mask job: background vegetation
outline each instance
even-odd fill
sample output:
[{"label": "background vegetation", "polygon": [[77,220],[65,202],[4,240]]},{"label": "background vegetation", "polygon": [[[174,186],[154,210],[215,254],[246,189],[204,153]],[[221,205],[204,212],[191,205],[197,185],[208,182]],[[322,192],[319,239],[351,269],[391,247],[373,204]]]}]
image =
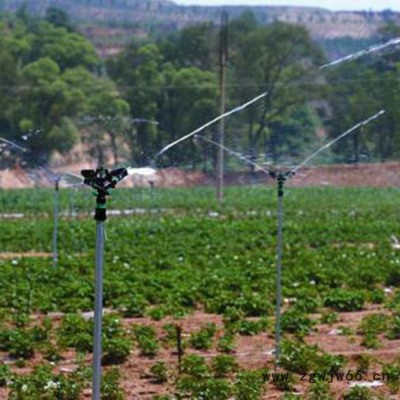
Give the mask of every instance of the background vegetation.
[{"label": "background vegetation", "polygon": [[[2,66],[0,77],[0,126],[3,137],[24,145],[29,150],[21,156],[10,154],[9,147],[3,149],[2,164],[8,166],[17,159],[24,165],[46,165],[55,150],[66,155],[78,141],[100,165],[111,159],[116,164],[123,162],[140,166],[148,164],[161,147],[218,115],[219,107],[218,70],[219,27],[210,23],[198,24],[162,37],[150,36],[143,40],[133,40],[119,55],[103,60],[98,57],[92,44],[76,31],[67,14],[57,8],[48,8],[45,18],[32,16],[22,7],[16,14],[2,14],[1,19],[0,59]],[[383,108],[389,111],[380,124],[367,127],[334,149],[333,161],[387,160],[397,157],[399,150],[398,104],[400,100],[398,94],[399,57],[390,49],[377,57],[371,56],[327,70],[318,69],[326,60],[324,52],[303,26],[280,22],[262,26],[251,12],[246,12],[229,22],[227,86],[227,109],[237,106],[264,92],[269,93],[264,99],[227,122],[227,144],[254,160],[276,162],[294,159],[308,151],[326,136],[335,137],[356,123]],[[214,165],[214,150],[207,143],[189,141],[170,151],[159,161],[161,165],[172,165],[208,169]],[[380,40],[386,40],[399,34],[396,25],[389,25],[380,31]],[[204,134],[215,135],[217,128],[211,128]]]}]

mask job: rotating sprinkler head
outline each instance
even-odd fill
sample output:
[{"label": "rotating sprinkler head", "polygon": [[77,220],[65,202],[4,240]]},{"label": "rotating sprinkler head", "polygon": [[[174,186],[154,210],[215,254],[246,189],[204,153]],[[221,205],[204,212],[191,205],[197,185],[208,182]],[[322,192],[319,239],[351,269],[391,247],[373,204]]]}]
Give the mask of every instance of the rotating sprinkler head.
[{"label": "rotating sprinkler head", "polygon": [[121,168],[110,171],[102,167],[95,170],[82,170],[81,173],[84,179],[84,184],[88,185],[95,189],[97,193],[96,204],[96,208],[95,215],[94,219],[98,221],[105,221],[107,217],[106,216],[106,196],[111,195],[110,190],[115,188],[116,184],[127,176],[128,176],[128,172],[126,168]]}]

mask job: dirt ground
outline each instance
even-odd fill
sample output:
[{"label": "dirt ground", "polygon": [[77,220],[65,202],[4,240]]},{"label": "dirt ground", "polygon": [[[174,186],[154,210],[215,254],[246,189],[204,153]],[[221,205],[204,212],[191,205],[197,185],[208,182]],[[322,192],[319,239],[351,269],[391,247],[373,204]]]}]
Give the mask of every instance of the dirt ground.
[{"label": "dirt ground", "polygon": [[[300,169],[288,182],[289,185],[296,186],[352,186],[375,187],[396,187],[400,186],[400,163],[389,162],[387,163],[363,164],[336,165],[313,167],[305,167]],[[258,171],[255,175],[247,174],[226,174],[226,179],[227,184],[242,184],[254,182],[271,182],[271,179],[264,173]]]},{"label": "dirt ground", "polygon": [[[390,162],[386,163],[341,165],[334,165],[319,167],[304,167],[290,181],[290,185],[297,186],[311,186],[315,185],[336,186],[396,187],[400,186],[400,163]],[[122,181],[121,185],[127,187],[139,186],[146,187],[153,185],[157,187],[186,187],[213,184],[213,176],[199,171],[184,171],[177,168],[167,168],[157,170],[156,174],[148,177],[140,176],[131,176]],[[8,189],[15,188],[44,187],[51,187],[55,184],[51,181],[51,174],[44,169],[28,171],[19,168],[0,171],[0,188]],[[260,183],[272,183],[271,178],[263,172],[250,173],[246,171],[240,172],[233,172],[227,171],[225,175],[225,183],[229,185]],[[74,164],[54,169],[53,174],[65,174],[72,173],[79,177],[81,169],[94,168],[92,164]],[[77,184],[77,179],[73,182]]]},{"label": "dirt ground", "polygon": [[[367,349],[361,345],[362,336],[357,331],[362,318],[373,313],[385,313],[383,306],[369,305],[363,311],[338,313],[338,319],[332,325],[317,323],[311,333],[306,336],[305,341],[309,344],[316,344],[323,350],[330,354],[345,356],[347,361],[345,367],[341,370],[346,374],[350,369],[354,375],[358,368],[358,356],[367,354],[371,356],[371,361],[368,371],[363,374],[362,383],[372,382],[374,373],[382,374],[382,364],[389,363],[400,356],[400,340],[389,340],[380,335],[380,348],[373,350]],[[128,360],[121,366],[122,378],[122,386],[126,393],[128,400],[151,400],[157,394],[173,394],[173,382],[177,375],[178,367],[177,351],[174,347],[162,345],[156,357],[150,358],[142,356],[137,348],[133,347]],[[155,321],[148,318],[130,318],[124,320],[124,324],[127,329],[132,329],[133,325],[141,324],[154,327],[157,333],[158,338],[162,339],[165,334],[162,327],[168,323],[180,324],[184,339],[203,325],[209,322],[217,324],[217,330],[212,348],[206,351],[200,351],[187,348],[184,354],[193,353],[203,356],[209,362],[217,355],[216,342],[223,332],[222,316],[207,314],[201,311],[197,311],[179,320],[175,320],[170,317],[165,318],[160,321]],[[270,328],[266,332],[253,336],[235,336],[235,350],[233,354],[240,366],[249,369],[265,367],[274,372],[274,356],[272,352],[275,345],[275,339]],[[159,360],[167,363],[169,371],[169,382],[163,385],[156,383],[150,371],[150,367]],[[294,386],[294,393],[301,399],[307,399],[307,392],[311,384],[309,380],[310,374],[306,375],[301,382],[301,375],[295,375],[297,382]],[[354,380],[340,382],[335,379],[329,385],[335,399],[342,399],[345,391],[356,381]],[[66,352],[63,359],[55,369],[62,373],[71,372],[76,368],[74,352]],[[265,390],[262,400],[274,400],[281,399],[285,393],[277,389],[272,383],[267,381],[264,386]],[[400,394],[391,394],[387,384],[371,389],[375,395],[383,395],[385,399],[398,399]],[[33,366],[42,360],[37,356],[27,362],[24,368],[12,368],[17,372],[23,374],[29,372]],[[0,399],[7,399],[7,391],[4,389],[0,389]],[[84,393],[82,399],[87,399],[91,397],[91,392],[88,388]],[[56,325],[60,320],[61,315],[56,314],[52,316]],[[350,329],[351,334],[341,335],[340,330]],[[321,315],[315,313],[312,318],[318,321]],[[87,362],[91,362],[91,357],[87,356]]]},{"label": "dirt ground", "polygon": [[[372,358],[368,372],[363,375],[363,382],[372,381],[374,373],[381,373],[382,364],[390,362],[400,356],[399,346],[400,340],[390,340],[380,337],[381,341],[379,349],[373,350],[367,349],[361,345],[362,336],[357,333],[357,329],[363,317],[370,314],[384,312],[383,307],[372,305],[359,312],[338,313],[338,321],[331,325],[325,324],[316,324],[315,328],[304,340],[309,344],[316,344],[323,350],[330,354],[341,355],[345,356],[347,363],[343,369],[345,373],[350,369],[354,374],[357,370],[357,358],[363,354],[369,354]],[[133,351],[128,361],[123,367],[124,387],[128,394],[128,399],[137,399],[150,400],[156,394],[171,392],[171,387],[154,383],[152,376],[149,372],[149,367],[157,361],[165,361],[171,370],[177,372],[177,355],[175,350],[170,348],[162,350],[156,358],[150,359],[140,356],[137,350]],[[240,366],[249,369],[266,367],[272,371],[274,370],[274,356],[272,352],[275,345],[275,338],[270,329],[265,333],[253,336],[235,336],[235,356]],[[188,337],[190,332],[196,331],[207,322],[214,322],[218,328],[215,343],[222,332],[223,324],[220,316],[206,314],[199,311],[182,319],[180,323],[183,331]],[[330,387],[335,399],[340,399],[354,381],[347,381],[341,382],[333,380]],[[266,382],[263,400],[281,399],[285,393],[276,389],[272,383]],[[165,320],[158,322],[147,319],[132,319],[125,322],[129,325],[137,323],[147,324],[155,327],[161,338],[162,334],[162,326],[171,321]],[[307,391],[312,383],[308,382],[309,374],[304,381],[295,384],[295,393],[302,399],[307,399]],[[212,350],[202,352],[187,348],[186,352],[199,354],[210,360],[218,354],[213,345]],[[383,385],[372,390],[376,394],[382,394],[389,399],[391,395],[387,386]],[[336,332],[345,328],[349,329],[354,333],[350,335],[342,335]],[[399,394],[394,394],[392,399],[398,399]],[[312,317],[318,320],[320,316],[316,314]],[[298,380],[302,377],[297,375]]]}]

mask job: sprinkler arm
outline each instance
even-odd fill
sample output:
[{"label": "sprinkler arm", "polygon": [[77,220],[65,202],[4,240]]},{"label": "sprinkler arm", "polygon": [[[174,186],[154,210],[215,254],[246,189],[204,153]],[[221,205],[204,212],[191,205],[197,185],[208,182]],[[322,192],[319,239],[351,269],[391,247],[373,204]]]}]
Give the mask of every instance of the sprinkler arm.
[{"label": "sprinkler arm", "polygon": [[90,186],[96,190],[96,206],[94,219],[98,221],[104,221],[107,219],[106,212],[106,196],[111,195],[110,190],[114,188],[118,182],[128,176],[128,172],[126,168],[121,168],[110,171],[102,167],[95,170],[82,170],[81,173],[84,179],[84,184]]}]

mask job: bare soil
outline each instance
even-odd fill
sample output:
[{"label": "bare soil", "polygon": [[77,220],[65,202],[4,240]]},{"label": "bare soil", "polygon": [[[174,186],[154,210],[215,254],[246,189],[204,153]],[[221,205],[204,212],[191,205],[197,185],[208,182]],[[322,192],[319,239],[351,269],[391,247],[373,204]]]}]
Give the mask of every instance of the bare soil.
[{"label": "bare soil", "polygon": [[[400,186],[400,163],[389,162],[387,163],[363,164],[336,165],[313,167],[305,167],[300,169],[287,183],[292,186],[336,186],[349,187],[353,186],[366,187],[396,187]],[[227,173],[225,181],[229,184],[264,183],[272,183],[272,179],[262,172],[257,172],[254,174],[249,174]]]},{"label": "bare soil", "polygon": [[[342,355],[347,359],[346,364],[342,371],[346,374],[350,369],[353,374],[358,370],[358,357],[368,354],[371,358],[371,363],[368,371],[363,374],[363,382],[372,382],[374,373],[381,374],[383,364],[391,363],[400,357],[400,340],[389,340],[381,335],[379,349],[367,349],[361,345],[362,336],[358,331],[359,325],[364,316],[376,313],[387,313],[383,306],[370,305],[362,311],[338,313],[338,320],[332,325],[317,323],[313,331],[305,337],[305,342],[311,345],[315,344],[329,354]],[[122,373],[122,386],[126,394],[127,400],[151,400],[155,394],[173,394],[173,383],[178,375],[178,360],[176,348],[170,345],[163,345],[155,358],[143,357],[134,345],[129,358],[120,368]],[[197,311],[176,321],[171,316],[158,321],[147,318],[130,318],[124,320],[124,324],[127,329],[131,329],[136,324],[154,326],[161,344],[164,336],[163,326],[168,323],[180,324],[185,339],[207,322],[214,322],[217,326],[217,331],[212,348],[203,352],[186,347],[185,354],[194,353],[203,356],[209,362],[219,353],[216,349],[217,340],[223,333],[223,324],[221,316],[217,315],[207,314],[201,311]],[[265,367],[274,372],[274,356],[272,352],[275,345],[275,339],[270,329],[266,332],[253,336],[242,336],[236,335],[234,355],[241,368],[252,369]],[[170,375],[168,384],[158,384],[150,372],[150,367],[158,361],[163,361],[167,363]],[[56,370],[61,373],[71,372],[77,368],[75,351],[63,352],[63,360],[57,365]],[[309,373],[301,380],[301,375],[295,375],[297,382],[294,387],[294,393],[298,395],[300,399],[307,399],[307,392],[313,383],[309,383],[310,375]],[[335,399],[342,399],[344,394],[355,380],[345,380],[341,381],[334,379],[330,384],[331,391]],[[266,382],[263,400],[281,399],[285,393],[276,388],[271,382]],[[384,395],[386,399],[399,399],[399,394],[391,394],[387,384],[372,389],[375,395]],[[22,368],[11,367],[14,371],[23,374],[29,373],[34,365],[42,361],[40,355],[36,355],[34,359],[27,361],[26,366]],[[50,314],[56,325],[60,322],[61,314]],[[81,399],[87,399],[91,397],[91,389],[86,389]],[[7,390],[0,388],[0,399],[7,399]],[[352,334],[340,334],[339,331],[348,328]],[[310,317],[319,321],[320,314],[315,314]],[[86,359],[88,363],[92,362],[89,354]],[[7,359],[6,354],[0,354],[2,359]],[[36,315],[35,320],[40,320],[42,316]],[[320,371],[309,371],[317,373]]]},{"label": "bare soil", "polygon": [[[322,324],[316,324],[315,329],[305,339],[306,343],[318,345],[322,350],[330,354],[341,355],[345,356],[347,362],[343,370],[346,374],[350,369],[353,374],[358,370],[357,363],[360,355],[367,354],[372,357],[370,368],[362,377],[367,381],[371,381],[374,373],[381,373],[383,364],[389,363],[400,357],[400,340],[389,340],[381,336],[380,348],[373,350],[367,349],[361,345],[362,335],[357,331],[362,318],[369,314],[385,312],[383,306],[371,305],[364,310],[357,312],[338,313],[338,321],[332,325]],[[165,361],[172,373],[171,383],[177,372],[177,353],[174,348],[165,348],[152,360],[139,355],[138,349],[133,351],[128,361],[122,368],[124,380],[123,386],[128,394],[128,399],[137,399],[150,400],[156,394],[173,393],[171,385],[161,385],[154,383],[149,369],[156,361]],[[266,367],[272,371],[274,370],[274,356],[272,352],[275,345],[275,339],[270,329],[268,332],[253,336],[235,336],[235,350],[233,354],[241,367],[251,369]],[[207,314],[199,311],[186,317],[179,321],[183,331],[188,336],[207,322],[214,322],[218,328],[214,345],[223,331],[223,324],[220,316]],[[165,319],[161,321],[153,321],[146,318],[125,320],[128,325],[140,323],[155,327],[160,337],[162,337],[162,326],[169,322],[178,323],[170,319]],[[341,399],[346,391],[354,381],[345,381],[341,382],[334,379],[330,386],[335,399]],[[266,382],[263,400],[271,399],[281,399],[284,393],[276,389],[272,383]],[[309,373],[303,382],[299,381],[295,386],[295,393],[301,398],[307,398],[307,392],[312,383],[308,382]],[[214,346],[210,351],[198,351],[188,348],[185,353],[195,353],[203,356],[211,362],[212,358],[219,354]],[[391,393],[385,384],[377,388],[372,389],[375,394],[382,394],[389,397]],[[343,335],[335,332],[346,327],[351,330],[352,335]],[[312,316],[316,321],[321,317],[318,313]],[[300,380],[302,376],[298,375],[296,379]],[[397,399],[399,395],[395,394],[393,398]]]},{"label": "bare soil", "polygon": [[[376,187],[400,187],[400,163],[388,162],[388,163],[336,165],[302,168],[288,183],[293,186],[353,186]],[[147,187],[151,185],[158,187],[187,187],[214,184],[213,174],[206,174],[200,171],[186,171],[176,168],[159,169],[155,175],[147,177],[137,176],[131,176],[122,181],[121,185],[127,187],[134,187],[138,186]],[[15,188],[44,187],[51,187],[55,184],[49,179],[49,175],[43,170],[27,171],[19,168],[0,171],[0,188],[10,189]],[[260,171],[252,173],[246,171],[240,172],[233,172],[227,171],[225,175],[225,184],[234,185],[258,183],[272,183],[272,178]],[[93,163],[89,163],[71,164],[56,168],[52,171],[58,174],[72,173],[80,177],[80,169],[95,168]]]}]

